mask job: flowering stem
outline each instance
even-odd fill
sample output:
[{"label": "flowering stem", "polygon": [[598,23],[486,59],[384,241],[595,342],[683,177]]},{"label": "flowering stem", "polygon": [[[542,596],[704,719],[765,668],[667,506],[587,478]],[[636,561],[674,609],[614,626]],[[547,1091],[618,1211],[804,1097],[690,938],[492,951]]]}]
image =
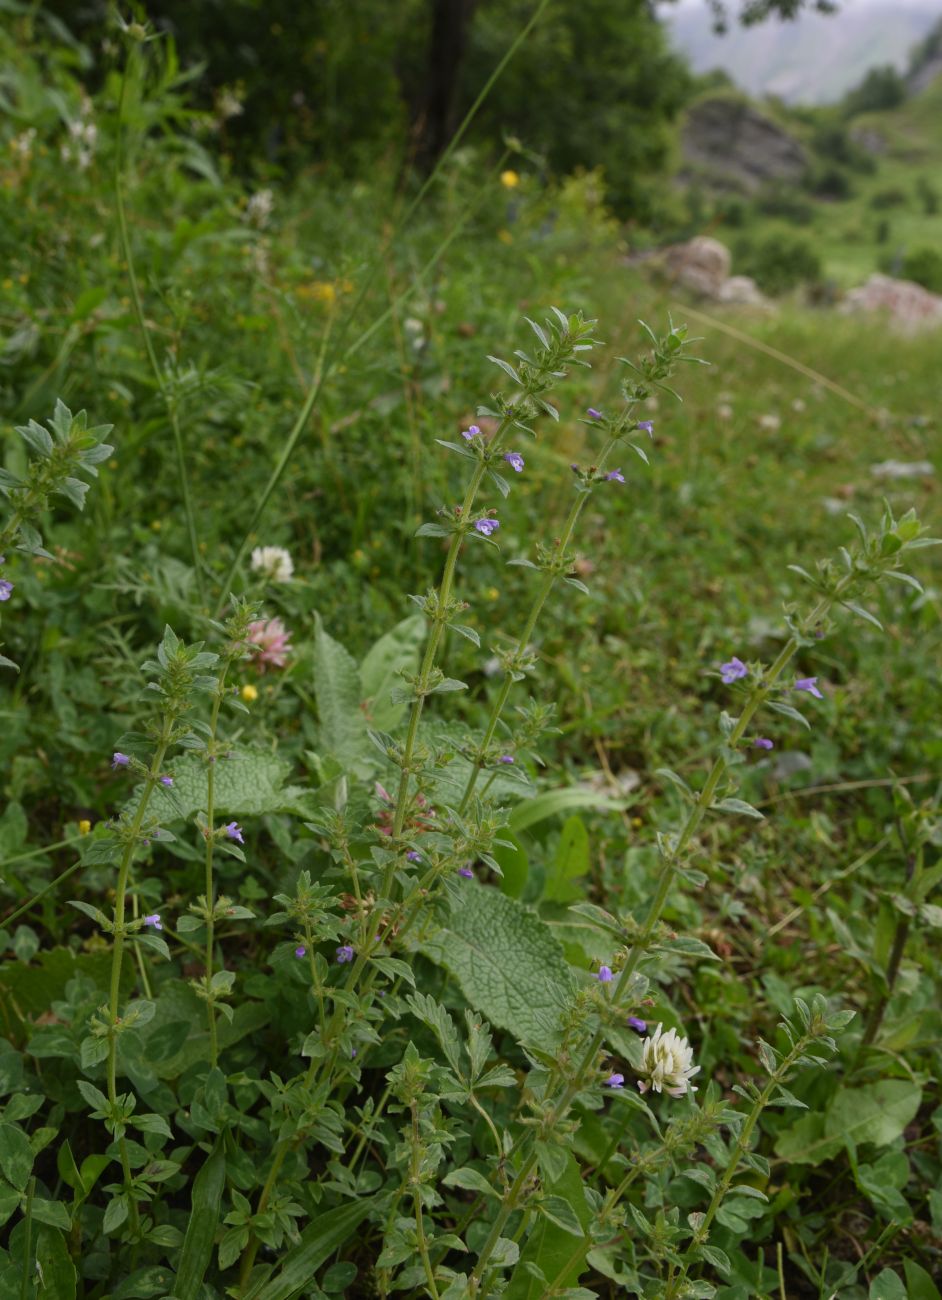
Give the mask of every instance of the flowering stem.
[{"label": "flowering stem", "polygon": [[[465,811],[473,793],[485,759],[485,755],[493,741],[499,721],[515,680],[508,670],[495,701],[480,745],[479,756],[472,768],[458,811],[460,815]],[[555,568],[545,572],[518,642],[518,651],[522,653],[529,642],[545,603],[559,575]],[[561,536],[557,543],[557,553],[562,559],[570,543],[580,515],[588,499],[592,495],[591,491],[581,491],[573,503],[564,524]],[[597,468],[601,469],[619,440],[612,437],[606,444],[599,457]]]},{"label": "flowering stem", "polygon": [[[718,786],[727,769],[726,759],[721,755],[716,759],[705,784],[694,804],[669,855],[665,859],[654,896],[640,934],[631,945],[631,952],[615,986],[612,1001],[616,1005],[630,989],[632,978],[652,938],[667,900],[679,858],[685,852],[712,802]],[[488,1260],[510,1214],[514,1211],[521,1189],[530,1177],[537,1163],[537,1156],[534,1149],[525,1160],[510,1190],[505,1197],[482,1249],[471,1280],[471,1294],[476,1294]],[[743,736],[752,718],[799,647],[799,637],[791,636],[758,687],[753,691],[727,741],[727,746],[732,749]],[[566,1117],[573,1100],[580,1090],[605,1041],[605,1028],[600,1028],[593,1036],[582,1059],[547,1121],[552,1124]],[[840,597],[853,580],[849,575],[839,584],[834,593],[821,599],[804,621],[804,626],[814,626]]]},{"label": "flowering stem", "polygon": [[[114,934],[110,983],[109,1010],[108,1097],[112,1108],[117,1108],[117,1028],[119,1021],[120,982],[125,936],[125,911],[128,879],[131,863],[147,807],[158,780],[163,759],[169,744],[170,724],[165,720],[159,743],[142,791],[137,810],[128,832],[125,849],[120,863],[115,897]],[[132,1179],[126,1142],[123,1136],[118,1141],[125,1186],[130,1189]],[[135,1232],[140,1228],[137,1205],[133,1197],[129,1197],[132,1226]]]},{"label": "flowering stem", "polygon": [[191,497],[182,436],[175,399],[166,382],[164,374],[158,362],[145,316],[135,269],[124,202],[122,166],[123,160],[124,110],[128,71],[136,50],[132,47],[122,74],[117,110],[114,177],[114,186],[120,238],[127,267],[134,312],[143,338],[145,349],[157,386],[165,403],[172,430],[181,496],[186,520],[193,566],[201,605],[205,600],[202,563],[197,536],[194,511]]},{"label": "flowering stem", "polygon": [[439,1300],[439,1295],[429,1254],[424,1225],[421,1191],[421,1146],[418,1119],[417,1103],[414,1099],[411,1103],[412,1139],[412,1184],[418,1251],[423,1264],[430,1291],[435,1300]]},{"label": "flowering stem", "polygon": [[215,842],[214,823],[215,811],[214,807],[215,747],[219,716],[230,660],[226,657],[219,677],[211,711],[209,744],[210,752],[207,767],[207,825],[205,863],[206,942],[205,947],[205,978],[211,1062],[212,1067],[216,1066],[218,1058],[218,1041],[214,1002],[211,989],[214,955],[214,850]]}]

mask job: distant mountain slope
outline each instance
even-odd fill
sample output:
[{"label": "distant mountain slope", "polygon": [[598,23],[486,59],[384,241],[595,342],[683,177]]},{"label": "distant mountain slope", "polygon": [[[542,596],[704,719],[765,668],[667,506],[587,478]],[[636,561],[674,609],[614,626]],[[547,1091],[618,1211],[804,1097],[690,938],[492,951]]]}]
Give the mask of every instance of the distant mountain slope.
[{"label": "distant mountain slope", "polygon": [[708,6],[702,2],[661,11],[676,47],[688,58],[695,72],[701,73],[722,67],[741,88],[756,96],[773,94],[790,103],[827,103],[841,98],[871,67],[891,63],[903,71],[912,47],[927,35],[940,16],[940,0],[875,0],[868,4],[847,0],[840,13],[832,18],[808,12],[795,22],[768,20],[748,29],[732,25],[726,37],[713,34]]}]

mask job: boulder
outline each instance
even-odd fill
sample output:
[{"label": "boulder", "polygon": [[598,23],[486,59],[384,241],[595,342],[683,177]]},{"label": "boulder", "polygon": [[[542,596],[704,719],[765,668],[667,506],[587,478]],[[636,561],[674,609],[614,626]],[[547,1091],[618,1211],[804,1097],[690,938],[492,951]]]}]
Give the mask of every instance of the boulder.
[{"label": "boulder", "polygon": [[753,278],[748,276],[736,275],[728,278],[720,287],[718,295],[719,301],[726,303],[740,304],[766,308],[771,306],[769,301],[761,291]]},{"label": "boulder", "polygon": [[719,185],[751,193],[772,182],[797,182],[808,168],[808,157],[802,145],[784,129],[744,100],[721,95],[705,99],[691,107],[681,131],[681,145],[685,161]]},{"label": "boulder", "polygon": [[865,284],[848,292],[839,308],[846,313],[883,314],[888,316],[890,323],[903,331],[910,332],[924,328],[942,325],[942,297],[931,292],[915,282],[898,279],[875,272]]},{"label": "boulder", "polygon": [[667,247],[662,254],[663,265],[669,277],[676,283],[696,293],[713,298],[717,298],[729,276],[731,261],[729,250],[721,242],[706,236],[697,236],[689,241]]}]

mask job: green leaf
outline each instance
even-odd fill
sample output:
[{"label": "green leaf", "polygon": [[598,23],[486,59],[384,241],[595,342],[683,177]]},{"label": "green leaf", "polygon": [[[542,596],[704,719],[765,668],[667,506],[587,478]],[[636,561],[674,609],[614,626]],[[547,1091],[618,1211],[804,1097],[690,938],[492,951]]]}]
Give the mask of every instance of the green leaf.
[{"label": "green leaf", "polygon": [[555,858],[547,873],[543,896],[546,900],[567,903],[582,898],[583,891],[570,882],[587,874],[589,867],[589,838],[584,824],[578,816],[571,816],[564,824]]},{"label": "green leaf", "polygon": [[71,1229],[71,1219],[68,1209],[62,1202],[34,1196],[32,1203],[32,1213],[34,1218],[47,1225],[67,1231]]},{"label": "green leaf", "polygon": [[892,1143],[901,1135],[918,1111],[922,1095],[920,1087],[909,1080],[886,1079],[858,1088],[841,1088],[834,1097],[825,1119],[825,1134],[853,1146],[865,1143],[882,1146]]},{"label": "green leaf", "polygon": [[225,1187],[225,1157],[221,1138],[216,1144],[194,1180],[190,1213],[173,1289],[176,1300],[197,1300],[202,1291],[203,1278],[210,1262],[214,1240],[219,1221],[222,1195]]},{"label": "green leaf", "polygon": [[910,1259],[904,1257],[903,1264],[907,1290],[907,1300],[942,1300],[940,1293],[929,1274],[919,1265]]},{"label": "green leaf", "polygon": [[868,1291],[868,1300],[907,1300],[907,1293],[902,1281],[897,1273],[889,1268],[884,1268],[873,1280]]},{"label": "green leaf", "polygon": [[359,1225],[373,1209],[373,1199],[361,1198],[320,1214],[301,1234],[299,1242],[284,1256],[281,1266],[269,1279],[261,1278],[244,1295],[243,1300],[291,1300],[303,1289],[309,1287],[313,1273],[353,1235]]},{"label": "green leaf", "polygon": [[320,745],[322,750],[346,766],[361,758],[367,750],[366,719],[360,707],[363,693],[356,664],[345,648],[325,631],[321,618],[317,616],[315,622],[314,660],[315,678],[314,686],[320,725]]},{"label": "green leaf", "polygon": [[402,621],[376,641],[361,663],[359,672],[365,712],[371,726],[384,731],[392,731],[404,717],[405,709],[402,704],[393,704],[390,699],[392,688],[400,682],[400,671],[415,673],[418,668],[420,650],[426,636],[426,620],[420,615],[414,615]]},{"label": "green leaf", "polygon": [[108,1234],[116,1230],[127,1220],[129,1213],[129,1206],[127,1194],[121,1194],[110,1201],[105,1212],[102,1225],[103,1233]]},{"label": "green leaf", "polygon": [[775,1145],[776,1154],[789,1163],[818,1165],[838,1154],[843,1146],[839,1138],[824,1136],[825,1116],[818,1111],[804,1116],[778,1135]]},{"label": "green leaf", "polygon": [[525,849],[517,837],[503,829],[502,836],[510,842],[510,846],[495,846],[493,853],[500,866],[502,874],[499,883],[500,891],[513,898],[520,898],[524,891],[529,873],[529,861]]},{"label": "green leaf", "polygon": [[544,792],[517,806],[510,815],[509,822],[511,831],[518,833],[550,817],[579,808],[591,808],[602,811],[621,810],[626,806],[624,801],[614,799],[582,786],[572,786]]},{"label": "green leaf", "polygon": [[[49,1226],[39,1228],[36,1239],[36,1273],[43,1281],[38,1293],[45,1300],[75,1300],[77,1285],[76,1271],[62,1233]],[[36,1204],[34,1199],[33,1210],[35,1216]]]},{"label": "green leaf", "polygon": [[455,977],[469,1003],[496,1025],[511,1032],[520,1041],[551,1052],[558,1042],[560,1017],[569,1004],[572,991],[571,977],[562,949],[547,925],[533,912],[494,889],[469,882],[448,923],[448,927],[424,943],[421,950]]},{"label": "green leaf", "polygon": [[[216,816],[231,815],[247,816],[296,811],[299,789],[284,786],[291,770],[291,763],[267,751],[246,749],[235,751],[231,758],[221,759],[214,766],[214,805]],[[158,786],[151,795],[148,810],[165,826],[190,818],[196,813],[205,811],[207,804],[207,767],[205,759],[195,754],[189,754],[174,762],[172,769],[174,785],[171,791]],[[126,810],[132,813],[136,808],[141,794],[138,790]]]},{"label": "green leaf", "polygon": [[[538,1218],[525,1243],[520,1260],[503,1295],[503,1300],[538,1300],[546,1294],[559,1294],[558,1288],[574,1286],[585,1267],[586,1254],[592,1245],[588,1232],[592,1217],[585,1195],[580,1168],[570,1151],[565,1152],[565,1173],[549,1184],[548,1190],[554,1207],[557,1201],[563,1202],[571,1213],[580,1230],[579,1240],[570,1226],[559,1232],[555,1219]],[[542,1282],[528,1270],[527,1265],[534,1265],[547,1281]]]},{"label": "green leaf", "polygon": [[565,1199],[559,1196],[547,1196],[539,1204],[538,1208],[540,1213],[567,1233],[581,1239],[584,1235],[582,1226],[571,1204]]},{"label": "green leaf", "polygon": [[485,1196],[500,1199],[500,1194],[496,1186],[477,1170],[469,1167],[464,1167],[452,1171],[444,1177],[442,1181],[445,1186],[476,1192]]},{"label": "green leaf", "polygon": [[726,798],[710,805],[713,812],[726,812],[746,816],[757,819],[764,819],[764,815],[757,809],[747,802],[737,798]]},{"label": "green leaf", "polygon": [[32,1167],[34,1156],[28,1137],[19,1127],[0,1121],[0,1170],[9,1182],[19,1191],[24,1191]]}]

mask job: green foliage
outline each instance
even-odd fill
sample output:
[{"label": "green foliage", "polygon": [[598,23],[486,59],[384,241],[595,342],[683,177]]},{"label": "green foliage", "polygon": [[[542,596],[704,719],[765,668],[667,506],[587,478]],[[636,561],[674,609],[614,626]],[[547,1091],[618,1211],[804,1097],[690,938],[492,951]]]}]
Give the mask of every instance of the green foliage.
[{"label": "green foliage", "polygon": [[736,272],[752,276],[764,292],[774,295],[783,293],[800,285],[818,280],[822,273],[822,264],[812,241],[806,237],[781,234],[767,237],[754,244],[748,238],[737,243],[735,254]]},{"label": "green foliage", "polygon": [[902,277],[916,282],[935,293],[942,293],[942,253],[935,247],[920,247],[907,252],[903,259],[900,271]]}]

